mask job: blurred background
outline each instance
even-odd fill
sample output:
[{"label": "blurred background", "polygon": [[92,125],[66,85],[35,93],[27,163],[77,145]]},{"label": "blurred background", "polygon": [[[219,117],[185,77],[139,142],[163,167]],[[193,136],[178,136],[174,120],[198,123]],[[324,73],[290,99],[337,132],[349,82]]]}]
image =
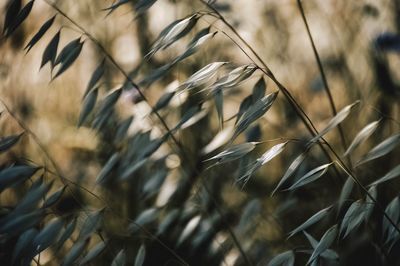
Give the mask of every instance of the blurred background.
[{"label": "blurred background", "polygon": [[[120,248],[135,250],[126,255],[132,262],[140,243],[146,243],[148,257],[144,263],[150,265],[179,265],[163,247],[149,237],[135,231],[127,236],[125,230],[130,222],[148,210],[153,212],[145,226],[192,265],[246,265],[228,231],[232,229],[254,265],[265,265],[275,255],[286,250],[304,247],[308,242],[301,234],[286,241],[287,234],[313,214],[336,201],[347,176],[341,172],[338,176],[330,172],[327,177],[299,191],[278,193],[272,198],[271,193],[291,162],[300,154],[309,135],[294,111],[281,95],[268,113],[255,123],[235,142],[266,141],[244,159],[207,169],[210,164],[202,162],[211,156],[203,150],[219,132],[228,132],[243,100],[263,74],[258,70],[247,80],[224,95],[223,113],[225,122],[221,130],[213,101],[207,101],[208,112],[200,121],[174,134],[187,152],[179,155],[171,140],[164,143],[136,173],[123,182],[115,182],[109,176],[106,185],[95,185],[96,177],[113,155],[135,153],[166,133],[160,123],[132,86],[127,86],[123,75],[106,59],[98,97],[104,97],[119,88],[124,88],[116,106],[99,128],[93,129],[93,114],[81,128],[77,125],[84,95],[93,72],[104,58],[104,53],[63,16],[57,15],[54,24],[41,40],[27,53],[22,49],[45,21],[57,13],[52,7],[37,0],[29,17],[11,37],[0,41],[0,100],[35,134],[66,177],[101,197],[120,217],[105,209],[102,231],[110,241],[111,251],[103,253],[105,265]],[[346,145],[350,144],[356,134],[370,122],[382,118],[382,125],[372,137],[351,155],[350,161],[356,161],[378,143],[399,130],[400,24],[400,2],[396,0],[353,1],[337,0],[309,0],[302,3],[337,110],[358,100],[362,101],[342,125]],[[144,93],[152,105],[166,92],[179,86],[194,72],[211,62],[226,61],[236,66],[251,63],[247,57],[224,33],[233,36],[228,28],[211,16],[201,16],[192,33],[150,58],[145,57],[159,34],[169,23],[206,8],[198,1],[159,0],[145,13],[137,17],[134,8],[135,1],[121,6],[109,15],[103,9],[111,5],[113,1],[73,1],[57,0],[55,4],[101,43],[122,69],[129,73],[135,82],[140,82],[179,55],[196,32],[211,25],[211,31],[219,32],[195,54],[176,65],[159,79],[141,83]],[[322,129],[333,115],[306,29],[295,0],[217,0],[214,6],[263,59],[279,81],[286,86],[318,128]],[[40,69],[43,50],[61,27],[59,49],[76,37],[86,41],[77,61],[61,76],[52,81],[49,63]],[[18,146],[0,157],[0,164],[28,159],[55,171],[54,166],[35,141],[26,133]],[[270,147],[287,139],[294,139],[281,155],[255,173],[244,187],[236,180],[246,164],[257,158]],[[171,129],[177,123],[189,107],[205,100],[204,95],[190,95],[183,93],[174,97],[168,108],[160,112]],[[363,182],[367,183],[380,176],[399,163],[399,148],[387,156],[355,171]],[[337,247],[347,266],[352,264],[359,253],[370,249],[366,243],[374,237],[365,230],[359,236],[351,235],[354,245],[351,249],[345,245]],[[297,178],[327,160],[316,146],[296,174]],[[9,113],[4,112],[0,118],[2,136],[20,133],[24,130]],[[66,195],[63,203],[58,206],[59,214],[69,220],[72,213],[81,211],[81,205]],[[103,208],[105,203],[75,187],[81,203],[91,210]],[[345,151],[337,130],[332,130],[326,138],[340,155]],[[50,250],[41,259],[43,264],[56,266],[63,256]],[[385,203],[398,193],[399,184],[395,183],[378,194]],[[18,200],[18,193],[8,191],[0,195],[1,204],[11,205]],[[311,231],[318,240],[335,217],[330,218]],[[176,222],[164,232],[157,232],[167,217]],[[268,93],[278,90],[272,81],[265,77]],[[3,15],[10,1],[0,1],[0,9]],[[366,254],[364,263],[358,258],[358,265],[371,265]],[[131,162],[122,160],[118,167],[128,167]],[[109,175],[120,176],[120,171],[114,168]],[[46,179],[59,179],[50,173],[45,173]],[[305,262],[306,254],[300,255],[299,265]],[[74,244],[72,240],[64,246],[65,250]],[[219,147],[210,153],[214,155],[223,149]],[[124,124],[126,129],[122,139],[120,133]],[[63,185],[57,180],[54,191]],[[360,197],[355,190],[353,199]],[[208,188],[204,189],[203,182],[207,182]],[[97,237],[90,245],[99,242]]]}]

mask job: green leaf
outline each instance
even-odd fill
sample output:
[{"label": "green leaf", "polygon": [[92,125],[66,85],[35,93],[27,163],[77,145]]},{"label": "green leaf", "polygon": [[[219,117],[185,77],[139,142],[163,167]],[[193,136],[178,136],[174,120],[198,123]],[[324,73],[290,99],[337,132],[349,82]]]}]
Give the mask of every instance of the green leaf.
[{"label": "green leaf", "polygon": [[3,152],[9,149],[16,144],[24,133],[21,133],[17,135],[8,136],[0,139],[0,152]]},{"label": "green leaf", "polygon": [[98,88],[95,88],[95,89],[89,92],[86,96],[84,100],[81,112],[79,118],[78,123],[78,127],[82,126],[82,125],[86,120],[87,118],[94,108],[97,100],[98,94]]},{"label": "green leaf", "polygon": [[235,128],[235,130],[231,140],[232,141],[238,137],[243,131],[247,129],[249,125],[261,117],[269,110],[276,98],[278,94],[278,92],[274,92],[264,97],[255,103],[246,111],[245,111],[243,115],[239,120]]},{"label": "green leaf", "polygon": [[339,112],[331,119],[326,127],[322,130],[321,130],[319,134],[310,140],[311,143],[316,141],[338,125],[344,120],[345,120],[350,113],[353,108],[357,105],[358,105],[360,101],[356,101],[356,102],[345,107]]},{"label": "green leaf", "polygon": [[348,155],[353,151],[364,141],[370,136],[372,135],[372,134],[377,128],[378,127],[381,120],[377,120],[377,121],[372,122],[363,128],[356,136],[353,140],[349,147],[347,149],[343,156],[347,156]]},{"label": "green leaf", "polygon": [[43,228],[43,229],[39,234],[38,233],[34,239],[33,243],[35,247],[35,253],[34,255],[38,254],[55,243],[58,239],[60,233],[64,223],[61,218],[55,218]]},{"label": "green leaf", "polygon": [[[332,260],[338,260],[339,258],[338,254],[334,251],[330,249],[325,250],[320,256],[327,259]],[[318,243],[318,241],[305,231],[303,231],[304,234],[310,243],[314,250],[317,247]]]},{"label": "green leaf", "polygon": [[156,112],[166,107],[169,103],[173,97],[175,95],[176,91],[170,91],[172,92],[167,92],[162,95],[154,106],[152,112]]},{"label": "green leaf", "polygon": [[305,230],[309,227],[320,221],[322,219],[328,214],[332,207],[333,206],[329,206],[329,207],[323,209],[319,211],[313,215],[303,223],[295,229],[290,232],[288,236],[288,238],[290,238],[294,235],[300,232]]},{"label": "green leaf", "polygon": [[251,107],[253,103],[253,99],[252,95],[248,95],[250,96],[245,97],[242,101],[239,107],[239,110],[237,114],[236,115],[236,119],[235,124],[236,126],[238,122],[246,111]]},{"label": "green leaf", "polygon": [[137,254],[135,259],[135,263],[134,266],[142,266],[144,263],[146,255],[146,250],[144,245],[142,244],[140,247],[140,248]]},{"label": "green leaf", "polygon": [[98,184],[102,184],[106,182],[111,172],[114,168],[118,162],[120,158],[120,156],[118,152],[117,152],[113,154],[106,163],[96,178],[96,183]]},{"label": "green leaf", "polygon": [[110,11],[109,14],[111,13],[117,8],[122,5],[130,2],[130,0],[120,0],[116,2],[109,7],[102,10],[108,10]]},{"label": "green leaf", "polygon": [[[395,197],[387,206],[385,210],[386,213],[395,224],[398,224],[400,219],[400,202],[399,197]],[[389,221],[386,217],[383,217],[382,228],[383,235],[385,242],[385,244],[395,240],[398,235],[397,231],[394,227]]]},{"label": "green leaf", "polygon": [[285,143],[281,143],[274,146],[268,150],[250,166],[244,175],[240,177],[237,181],[243,181],[244,186],[245,185],[256,170],[258,170],[261,166],[265,164],[281,153],[288,142],[283,142]]},{"label": "green leaf", "polygon": [[276,187],[275,188],[271,194],[272,197],[278,190],[284,184],[288,178],[292,176],[294,172],[295,172],[305,159],[307,155],[308,151],[308,150],[299,155],[290,165]]},{"label": "green leaf", "polygon": [[[20,10],[16,16],[16,17],[11,18],[11,23],[4,28],[5,29],[7,29],[5,36],[8,37],[18,28],[23,21],[27,18],[31,11],[34,3],[34,0],[31,0]],[[13,5],[11,5],[10,8],[12,7],[14,9]],[[13,13],[16,10],[12,10]]]},{"label": "green leaf", "polygon": [[122,249],[116,256],[113,260],[111,264],[111,266],[125,266],[126,264],[126,257],[125,250]]},{"label": "green leaf", "polygon": [[315,181],[321,177],[326,173],[328,169],[333,163],[329,163],[320,166],[310,171],[302,177],[290,187],[286,190],[294,190],[299,188],[305,185]]},{"label": "green leaf", "polygon": [[75,243],[67,254],[66,254],[62,263],[62,266],[70,266],[74,265],[77,260],[81,254],[82,254],[89,242],[89,239],[85,240],[87,241],[79,241]]},{"label": "green leaf", "polygon": [[176,209],[174,209],[168,213],[163,219],[158,227],[157,234],[155,235],[159,236],[164,234],[170,229],[173,224],[177,222],[180,216],[180,210]]},{"label": "green leaf", "polygon": [[67,187],[68,186],[63,186],[62,188],[55,192],[47,198],[43,205],[43,208],[48,208],[52,206],[56,203],[58,202],[58,201],[62,196],[64,192]]},{"label": "green leaf", "polygon": [[55,19],[56,15],[54,15],[54,16],[45,22],[38,31],[31,39],[25,47],[24,50],[28,50],[25,52],[28,53],[32,48],[44,35],[52,25]]},{"label": "green leaf", "polygon": [[13,219],[9,219],[0,225],[0,234],[9,235],[15,235],[28,229],[34,226],[40,222],[44,216],[45,214],[44,210],[36,210],[27,214],[20,215]]},{"label": "green leaf", "polygon": [[165,49],[178,40],[187,34],[195,25],[197,23],[198,17],[197,15],[192,15],[188,17],[170,24],[161,32],[159,37],[146,57],[150,57],[154,55],[157,51]]},{"label": "green leaf", "polygon": [[338,203],[338,211],[340,211],[342,207],[344,202],[348,199],[352,191],[354,186],[354,182],[352,178],[349,176],[346,181],[342,188]]},{"label": "green leaf", "polygon": [[10,3],[7,9],[4,22],[3,35],[6,35],[6,33],[8,30],[12,25],[14,20],[17,16],[21,8],[21,0],[13,0],[8,3]]},{"label": "green leaf", "polygon": [[266,83],[263,77],[261,77],[257,82],[253,88],[252,97],[252,102],[254,103],[261,99],[265,96],[266,90]]},{"label": "green leaf", "polygon": [[217,164],[220,164],[236,160],[244,156],[250,152],[255,148],[257,143],[255,142],[248,142],[250,143],[245,143],[232,146],[216,155],[204,161],[217,160]]},{"label": "green leaf", "polygon": [[195,39],[199,36],[195,36],[191,43],[185,51],[174,59],[171,64],[174,65],[192,55],[197,52],[200,47],[210,39],[214,37],[217,33],[218,32],[212,32],[203,36],[198,39]]},{"label": "green leaf", "polygon": [[365,204],[359,200],[357,201],[352,203],[352,204],[347,211],[345,215],[341,224],[340,231],[340,235],[343,235],[342,238],[345,238],[350,232],[358,227],[364,219],[363,214],[365,211]]},{"label": "green leaf", "polygon": [[7,168],[1,171],[0,172],[0,192],[5,189],[9,187],[24,181],[32,176],[34,173],[40,169],[40,167],[36,167],[25,165],[21,165],[19,166],[15,166]]},{"label": "green leaf", "polygon": [[236,86],[237,86],[243,81],[250,77],[257,69],[257,66],[253,65],[254,64],[251,64],[242,66],[236,68],[226,75],[219,79],[213,84],[211,86],[209,89],[212,92],[229,88]]},{"label": "green leaf", "polygon": [[101,241],[92,248],[89,251],[81,260],[79,265],[84,265],[86,264],[95,258],[99,256],[99,255],[105,248],[107,244],[106,242]]},{"label": "green leaf", "polygon": [[153,222],[157,219],[158,215],[158,210],[155,208],[151,208],[145,210],[140,213],[133,223],[130,224],[128,229],[131,233],[135,233],[140,227]]},{"label": "green leaf", "polygon": [[14,216],[12,217],[18,216],[27,212],[32,211],[36,208],[39,202],[40,201],[44,198],[45,194],[49,191],[53,183],[46,184],[46,183],[40,181],[37,186],[32,186],[31,188],[22,200],[20,200],[18,204],[11,214],[9,214]]},{"label": "green leaf", "polygon": [[147,163],[149,158],[145,157],[131,164],[131,166],[125,169],[119,178],[120,181],[126,181],[133,177],[133,173],[134,174],[145,165],[146,161]]},{"label": "green leaf", "polygon": [[180,234],[180,235],[177,241],[177,246],[179,246],[182,244],[193,234],[200,224],[201,222],[201,217],[199,214],[188,221],[186,225]]},{"label": "green leaf", "polygon": [[59,43],[61,31],[59,30],[50,41],[48,45],[46,47],[44,51],[42,56],[42,60],[40,68],[41,68],[49,62],[51,63],[51,67],[53,68],[54,67],[57,53],[57,48]]},{"label": "green leaf", "polygon": [[376,159],[385,155],[392,151],[400,142],[400,134],[396,134],[386,139],[376,146],[371,150],[358,162],[357,162],[356,166],[358,166],[372,160]]},{"label": "green leaf", "polygon": [[125,138],[130,127],[134,118],[135,117],[131,115],[120,123],[117,130],[116,134],[115,143],[117,143],[121,141]]},{"label": "green leaf", "polygon": [[216,75],[219,68],[220,68],[227,63],[225,62],[214,62],[205,66],[196,72],[187,79],[180,87],[180,88],[189,89],[196,87],[197,87],[206,83],[213,77]]},{"label": "green leaf", "polygon": [[102,219],[103,210],[100,210],[88,215],[85,221],[81,227],[80,229],[80,233],[78,237],[78,239],[83,240],[88,239],[94,231],[96,231]]},{"label": "green leaf", "polygon": [[285,143],[282,143],[275,145],[264,153],[259,159],[257,159],[261,164],[262,165],[266,164],[268,162],[281,153],[284,149],[288,142],[283,142]]},{"label": "green leaf", "polygon": [[293,251],[291,250],[279,254],[272,259],[268,264],[268,266],[294,266],[295,259],[295,255]]},{"label": "green leaf", "polygon": [[99,129],[103,126],[107,119],[113,111],[114,107],[122,93],[122,89],[121,88],[114,91],[110,94],[102,101],[98,110],[96,113],[96,117],[93,122],[93,127],[97,129]]},{"label": "green leaf", "polygon": [[337,230],[337,225],[335,225],[328,229],[322,237],[318,244],[315,248],[314,251],[311,256],[307,263],[308,266],[311,262],[312,262],[319,256],[329,248],[333,243],[336,238],[338,229]]},{"label": "green leaf", "polygon": [[80,37],[76,43],[77,40],[72,41],[68,44],[64,48],[60,53],[55,62],[55,65],[60,64],[60,66],[57,72],[54,76],[53,79],[57,78],[60,75],[68,69],[75,61],[78,57],[82,49],[84,42],[80,42]]},{"label": "green leaf", "polygon": [[84,97],[86,97],[88,93],[92,92],[91,91],[99,81],[104,74],[105,70],[105,59],[103,59],[100,64],[96,67],[95,71],[93,72],[89,81],[87,85],[87,87],[84,94]]},{"label": "green leaf", "polygon": [[400,164],[398,165],[392,169],[382,177],[380,178],[376,181],[370,184],[369,186],[375,186],[384,182],[388,181],[397,177],[400,176]]},{"label": "green leaf", "polygon": [[67,239],[69,239],[71,235],[72,235],[75,230],[77,222],[76,218],[75,220],[74,218],[66,227],[63,233],[57,243],[57,248],[55,249],[60,249],[63,245]]},{"label": "green leaf", "polygon": [[12,255],[12,259],[13,265],[14,265],[17,259],[20,260],[29,256],[32,254],[32,249],[34,249],[33,244],[33,240],[39,232],[34,228],[32,228],[27,230],[19,236],[17,243],[15,245],[14,250]]},{"label": "green leaf", "polygon": [[138,0],[135,4],[134,9],[135,7],[135,11],[139,14],[141,14],[147,11],[157,0]]}]

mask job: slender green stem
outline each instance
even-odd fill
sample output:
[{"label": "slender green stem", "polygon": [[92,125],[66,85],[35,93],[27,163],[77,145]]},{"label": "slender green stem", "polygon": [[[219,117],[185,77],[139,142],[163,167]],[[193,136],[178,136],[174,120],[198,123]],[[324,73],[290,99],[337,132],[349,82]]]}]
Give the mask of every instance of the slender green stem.
[{"label": "slender green stem", "polygon": [[[150,103],[150,102],[140,88],[132,79],[127,73],[115,60],[111,55],[99,41],[92,35],[88,32],[74,20],[54,4],[46,0],[42,0],[45,2],[65,18],[69,21],[86,35],[102,52],[107,58],[137,91],[144,101],[154,110]],[[223,220],[230,235],[238,249],[248,265],[252,265],[252,264],[241,246],[241,245],[232,229],[230,227],[228,222],[224,219],[222,211],[218,205],[216,201],[212,196],[210,191],[207,186],[205,186],[206,190],[210,195],[213,200],[214,205],[216,210]],[[178,148],[182,156],[186,157],[186,153],[183,147],[180,142],[176,139],[171,130],[157,110],[154,113],[171,138],[175,144]],[[202,177],[194,165],[192,168],[196,174]]]},{"label": "slender green stem", "polygon": [[[274,82],[283,93],[289,102],[294,108],[296,112],[302,120],[309,131],[313,136],[317,136],[318,132],[311,120],[286,88],[286,87],[279,82],[275,77],[270,69],[257,53],[246,40],[245,41],[232,25],[228,22],[226,20],[219,11],[214,8],[214,7],[204,0],[198,0],[205,5],[216,14],[216,15],[241,41],[252,53],[262,65],[265,68],[258,68],[261,70]],[[329,150],[340,164],[339,166],[349,175],[368,197],[378,206],[377,201],[368,191],[362,184],[356,176],[350,170],[328,142],[321,136],[321,141],[318,141],[319,145],[327,156],[333,162],[333,158],[323,146],[322,143],[325,143]],[[382,207],[378,208],[388,220],[395,229],[396,231],[400,233],[400,229],[388,215]],[[250,57],[248,58],[254,62],[254,60]]]},{"label": "slender green stem", "polygon": [[[297,0],[298,7],[302,17],[302,19],[306,28],[307,34],[311,44],[312,48],[318,67],[323,83],[330,105],[333,116],[335,116],[337,113],[336,107],[334,101],[326,76],[320,57],[318,52],[313,38],[307,21],[301,0]],[[344,150],[346,150],[347,145],[346,144],[346,140],[341,125],[339,124],[337,128],[338,128],[339,133],[342,144]]]}]

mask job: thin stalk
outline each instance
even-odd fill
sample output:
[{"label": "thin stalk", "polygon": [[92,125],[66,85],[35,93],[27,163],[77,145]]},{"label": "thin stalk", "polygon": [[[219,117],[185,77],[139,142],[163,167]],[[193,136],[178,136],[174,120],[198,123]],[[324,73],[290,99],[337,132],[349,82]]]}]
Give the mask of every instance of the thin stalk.
[{"label": "thin stalk", "polygon": [[[306,28],[307,34],[311,44],[312,48],[318,67],[323,83],[325,91],[327,95],[333,116],[337,115],[337,110],[334,101],[326,76],[320,57],[318,52],[313,38],[306,18],[303,6],[301,2],[301,0],[297,0],[297,4],[302,17],[302,19]],[[341,125],[339,124],[337,128],[338,128],[339,133],[342,144],[344,150],[346,150],[346,146],[347,148],[345,137]]]},{"label": "thin stalk", "polygon": [[[109,210],[120,217],[122,216],[119,214],[108,205],[106,201],[88,189],[65,177],[62,173],[61,169],[50,154],[46,147],[40,140],[38,136],[20,119],[15,115],[4,101],[0,100],[7,112],[17,123],[33,140],[49,161],[56,171],[54,172],[46,167],[44,167],[45,171],[59,178],[64,185],[69,189],[71,194],[83,210],[85,210],[85,214],[88,215],[83,205],[79,203],[79,201],[70,188],[70,184],[71,185],[75,186],[81,190],[82,190],[103,203]],[[174,257],[184,265],[189,265],[177,254],[157,237],[150,232],[142,226],[136,223],[132,220],[127,218],[129,222],[133,223],[152,238],[158,242],[162,246],[168,250]],[[103,243],[105,240],[101,233],[97,231],[98,234]]]},{"label": "thin stalk", "polygon": [[[144,101],[152,108],[150,102],[140,88],[115,60],[111,55],[105,48],[98,40],[64,12],[54,4],[46,0],[42,0],[69,21],[86,35],[101,51],[107,58],[126,79],[137,91]],[[239,251],[244,259],[248,265],[252,265],[252,264],[243,249],[235,234],[227,222],[223,217],[222,211],[215,200],[214,198],[213,201],[216,209],[218,213],[221,217],[226,225],[229,234],[233,240]],[[185,151],[183,147],[180,142],[176,139],[171,130],[157,110],[154,113],[165,129],[169,134],[171,138],[180,151],[180,152],[185,157]],[[195,166],[193,168],[197,175],[201,176]],[[210,193],[209,189],[205,186],[207,192]],[[213,198],[211,194],[209,195]]]},{"label": "thin stalk", "polygon": [[[286,88],[286,87],[279,82],[275,77],[270,69],[257,53],[246,40],[245,41],[232,25],[228,22],[226,20],[219,11],[214,8],[214,7],[204,0],[198,0],[205,5],[216,14],[216,15],[242,42],[253,54],[262,65],[265,68],[258,68],[262,71],[275,83],[295,109],[296,112],[302,120],[307,128],[310,132],[312,136],[316,136],[318,132],[311,120]],[[380,206],[377,201],[368,191],[346,165],[340,157],[335,151],[329,143],[322,137],[321,138],[322,142],[325,143],[328,148],[340,164],[338,164],[355,182],[370,199],[378,206]],[[388,220],[395,229],[396,231],[400,233],[400,229],[388,215],[382,207],[378,208]],[[322,145],[321,141],[318,141],[319,145],[323,151],[328,157],[332,163],[334,161],[326,149]],[[253,62],[255,61],[250,58]]]}]

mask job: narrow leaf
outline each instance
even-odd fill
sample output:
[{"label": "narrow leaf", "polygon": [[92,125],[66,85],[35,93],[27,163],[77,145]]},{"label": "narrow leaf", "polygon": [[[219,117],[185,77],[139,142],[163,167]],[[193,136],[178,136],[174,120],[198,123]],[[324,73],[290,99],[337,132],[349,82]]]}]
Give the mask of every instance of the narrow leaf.
[{"label": "narrow leaf", "polygon": [[253,142],[249,142],[251,143],[246,143],[235,145],[229,148],[210,158],[204,161],[217,160],[218,164],[220,164],[235,160],[240,158],[244,156],[250,152],[255,148],[257,143]]},{"label": "narrow leaf", "polygon": [[358,166],[372,160],[376,159],[385,155],[392,151],[400,142],[400,134],[396,134],[386,139],[371,150],[357,163],[357,167]]},{"label": "narrow leaf", "polygon": [[105,248],[107,244],[106,242],[102,241],[101,241],[92,248],[90,250],[81,260],[79,265],[84,265],[86,264],[95,258],[99,256],[99,255]]},{"label": "narrow leaf", "polygon": [[375,186],[384,182],[388,181],[397,177],[400,176],[400,164],[398,165],[392,169],[382,177],[376,181],[370,184],[369,186]]},{"label": "narrow leaf", "polygon": [[302,224],[295,229],[290,232],[288,236],[288,238],[289,238],[298,233],[305,230],[312,225],[318,222],[326,216],[331,209],[333,207],[331,206],[328,207],[323,209],[319,211],[313,215]]},{"label": "narrow leaf", "polygon": [[141,246],[137,254],[135,259],[135,263],[134,266],[142,266],[144,262],[146,255],[146,250],[144,245],[141,245]]},{"label": "narrow leaf", "polygon": [[372,134],[377,128],[378,127],[381,120],[377,120],[369,124],[362,129],[356,136],[346,151],[343,156],[347,156],[348,155],[354,150],[364,141],[370,136],[372,135]]},{"label": "narrow leaf", "polygon": [[147,11],[157,0],[141,0],[137,1],[134,7],[136,12],[139,14],[141,14]]},{"label": "narrow leaf", "polygon": [[104,74],[105,70],[104,68],[105,66],[105,59],[103,59],[101,63],[97,66],[95,70],[92,74],[90,79],[87,85],[87,87],[84,94],[84,97],[92,90]]},{"label": "narrow leaf", "polygon": [[33,240],[38,233],[38,231],[34,228],[27,230],[19,236],[17,243],[15,245],[12,257],[12,261],[14,265],[17,259],[20,259],[29,256],[31,253],[32,246],[33,242]]},{"label": "narrow leaf", "polygon": [[94,231],[96,231],[101,222],[102,216],[103,211],[101,210],[99,211],[97,211],[87,216],[87,217],[80,229],[80,233],[78,239],[83,240],[87,239]]},{"label": "narrow leaf", "polygon": [[105,181],[106,183],[107,178],[118,162],[120,158],[119,153],[117,152],[113,154],[106,163],[96,178],[96,183],[99,184],[103,184]]},{"label": "narrow leaf", "polygon": [[339,112],[331,119],[326,127],[322,130],[321,130],[319,134],[312,139],[311,138],[310,142],[314,142],[316,141],[338,125],[345,119],[347,118],[351,111],[355,106],[359,104],[360,101],[356,101],[356,102],[352,104],[345,107]]},{"label": "narrow leaf", "polygon": [[338,229],[337,230],[337,225],[334,225],[334,226],[327,230],[323,236],[322,237],[311,256],[308,262],[307,261],[307,265],[314,261],[314,260],[329,248],[333,243],[336,238]]},{"label": "narrow leaf", "polygon": [[294,266],[295,259],[295,255],[293,251],[291,250],[279,254],[272,259],[268,264],[268,266]]},{"label": "narrow leaf", "polygon": [[66,188],[66,186],[63,186],[62,188],[55,192],[47,198],[43,205],[43,208],[47,208],[53,206],[62,196]]},{"label": "narrow leaf", "polygon": [[34,167],[26,165],[22,165],[20,166],[15,166],[7,168],[1,171],[0,172],[0,192],[5,189],[11,186],[24,181],[29,178],[37,171],[41,168],[37,167]]},{"label": "narrow leaf", "polygon": [[310,171],[302,177],[289,188],[286,190],[293,190],[315,181],[324,175],[327,171],[330,165],[334,164],[333,163],[329,163],[320,166]]},{"label": "narrow leaf", "polygon": [[94,108],[97,100],[98,94],[98,88],[93,89],[95,90],[90,91],[86,97],[85,97],[82,108],[79,118],[78,123],[78,127],[82,126],[82,125],[86,120],[87,118]]},{"label": "narrow leaf", "polygon": [[[65,53],[65,56],[61,56],[62,54],[61,52],[60,57],[60,59],[57,58],[55,63],[57,64],[58,59],[60,64],[61,63],[60,67],[57,72],[53,78],[54,79],[56,78],[68,69],[75,61],[78,57],[82,49],[84,42],[79,42],[76,46],[71,49],[68,53]],[[64,50],[66,48],[65,46]]]},{"label": "narrow leaf", "polygon": [[42,56],[42,60],[40,68],[41,68],[49,62],[51,63],[51,67],[53,68],[54,67],[57,53],[57,48],[59,43],[61,31],[59,30],[50,41],[48,45],[46,47],[44,51]]},{"label": "narrow leaf", "polygon": [[238,181],[243,181],[244,186],[245,185],[253,174],[256,171],[263,165],[265,164],[281,153],[288,142],[284,142],[286,143],[281,143],[274,146],[268,150],[259,158],[252,164],[250,166],[243,176],[242,176],[236,180]]},{"label": "narrow leaf", "polygon": [[33,243],[35,247],[35,255],[41,252],[56,242],[64,223],[60,218],[55,218],[55,219],[45,226],[41,232],[36,236],[33,242]]},{"label": "narrow leaf", "polygon": [[17,135],[8,136],[0,139],[0,152],[3,152],[9,149],[16,144],[24,133],[21,133]]},{"label": "narrow leaf", "polygon": [[248,128],[248,126],[259,118],[263,116],[270,108],[275,100],[278,94],[278,92],[274,92],[264,97],[252,105],[243,115],[238,122],[231,140],[232,142],[241,133]]},{"label": "narrow leaf", "polygon": [[13,0],[8,3],[10,3],[6,12],[4,23],[3,34],[4,35],[11,26],[12,25],[14,20],[17,16],[21,8],[21,0]]},{"label": "narrow leaf", "polygon": [[126,255],[124,250],[122,249],[116,256],[113,261],[112,260],[111,266],[125,266],[126,264]]},{"label": "narrow leaf", "polygon": [[352,191],[354,186],[354,182],[352,178],[349,176],[346,181],[342,188],[338,203],[338,211],[340,211],[342,207],[344,202],[348,199]]},{"label": "narrow leaf", "polygon": [[266,88],[266,83],[263,77],[261,77],[254,86],[253,88],[252,95],[252,102],[254,103],[261,99],[265,96]]},{"label": "narrow leaf", "polygon": [[32,38],[25,47],[24,50],[28,50],[25,52],[28,53],[32,48],[44,35],[52,25],[55,19],[56,15],[54,15],[54,16],[45,22],[38,31]]},{"label": "narrow leaf", "polygon": [[63,261],[62,266],[67,266],[74,265],[74,264],[81,254],[82,254],[89,242],[88,240],[84,241],[80,241],[75,243],[70,250],[65,256]]},{"label": "narrow leaf", "polygon": [[13,18],[11,23],[7,29],[6,36],[7,37],[9,37],[20,25],[26,19],[30,13],[32,9],[34,2],[34,0],[32,0],[26,4],[19,12],[15,18]]},{"label": "narrow leaf", "polygon": [[218,69],[222,67],[222,66],[226,64],[226,62],[215,62],[207,65],[202,68],[196,72],[185,81],[180,87],[182,87],[186,89],[191,89],[189,88],[197,87],[209,81],[212,77],[216,75]]},{"label": "narrow leaf", "polygon": [[298,168],[302,163],[306,157],[308,152],[308,150],[299,155],[290,165],[276,187],[275,188],[271,194],[272,197],[281,187],[286,181],[287,179],[293,175],[293,174]]}]

